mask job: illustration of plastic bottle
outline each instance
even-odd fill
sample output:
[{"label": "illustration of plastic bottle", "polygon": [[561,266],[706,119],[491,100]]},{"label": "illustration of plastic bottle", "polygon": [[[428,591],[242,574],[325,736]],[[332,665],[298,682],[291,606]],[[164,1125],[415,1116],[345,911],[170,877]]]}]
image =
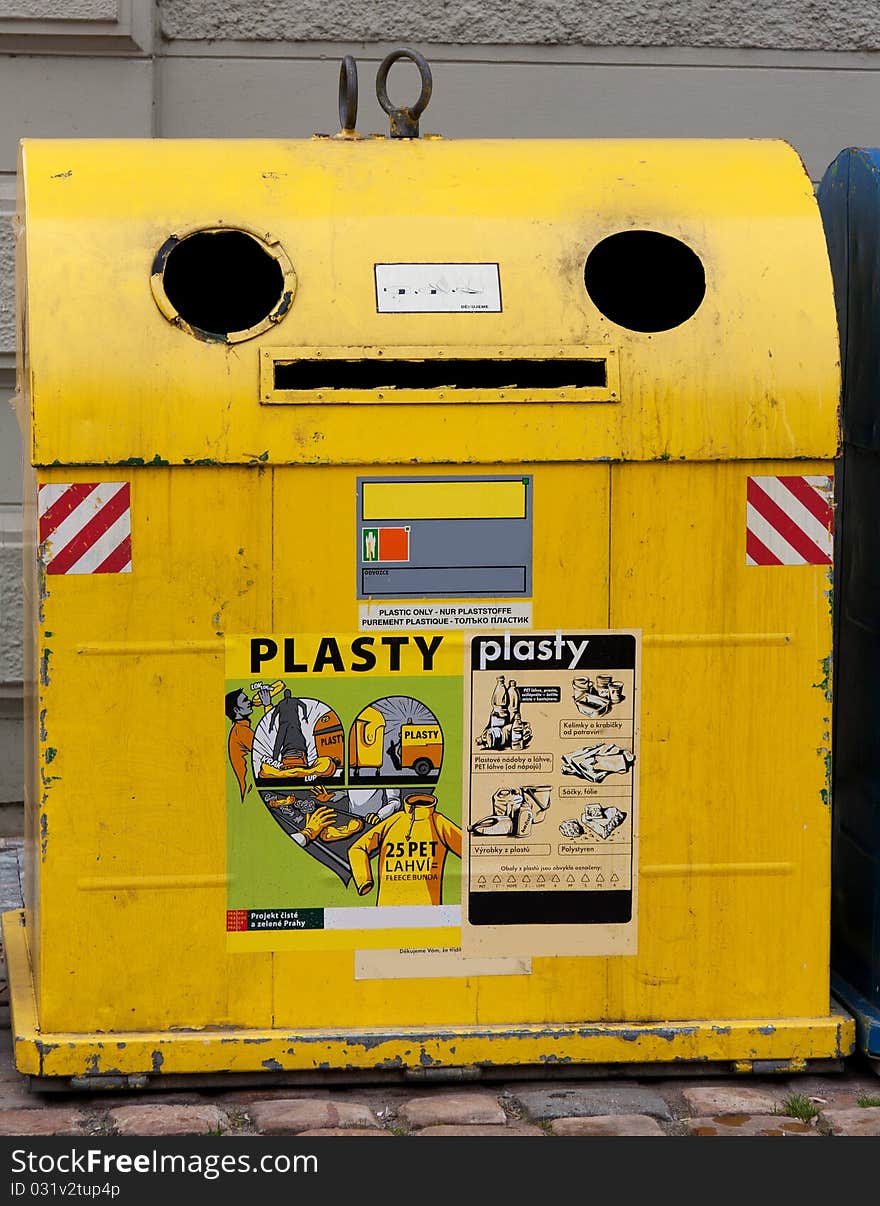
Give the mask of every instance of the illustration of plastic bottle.
[{"label": "illustration of plastic bottle", "polygon": [[492,713],[501,717],[505,722],[510,718],[509,704],[509,694],[504,680],[504,676],[499,675],[491,696]]},{"label": "illustration of plastic bottle", "polygon": [[515,835],[518,837],[527,837],[531,831],[533,823],[533,814],[531,809],[527,804],[523,804],[517,811],[515,815]]}]

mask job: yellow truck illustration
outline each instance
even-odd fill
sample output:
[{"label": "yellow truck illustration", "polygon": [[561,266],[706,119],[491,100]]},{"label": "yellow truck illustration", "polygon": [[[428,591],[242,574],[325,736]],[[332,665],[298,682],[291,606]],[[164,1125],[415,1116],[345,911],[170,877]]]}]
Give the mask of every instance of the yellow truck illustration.
[{"label": "yellow truck illustration", "polygon": [[423,778],[439,770],[442,762],[443,752],[443,736],[441,727],[437,724],[425,723],[409,723],[401,725],[398,753],[401,769],[412,769],[418,778]]}]

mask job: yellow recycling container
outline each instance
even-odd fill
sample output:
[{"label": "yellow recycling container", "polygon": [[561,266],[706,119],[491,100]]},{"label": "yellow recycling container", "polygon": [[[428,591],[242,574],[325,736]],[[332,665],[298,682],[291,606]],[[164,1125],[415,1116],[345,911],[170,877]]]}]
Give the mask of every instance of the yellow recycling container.
[{"label": "yellow recycling container", "polygon": [[745,1072],[836,1063],[853,1048],[853,1021],[829,1006],[830,482],[837,447],[838,355],[830,274],[813,189],[794,150],[777,141],[451,141],[346,137],[291,141],[24,141],[19,176],[20,421],[25,438],[25,559],[28,725],[25,909],[4,915],[17,1068],[35,1077],[136,1085],[167,1074],[248,1073],[313,1079],[326,1071],[407,1077],[539,1065],[709,1064]]}]

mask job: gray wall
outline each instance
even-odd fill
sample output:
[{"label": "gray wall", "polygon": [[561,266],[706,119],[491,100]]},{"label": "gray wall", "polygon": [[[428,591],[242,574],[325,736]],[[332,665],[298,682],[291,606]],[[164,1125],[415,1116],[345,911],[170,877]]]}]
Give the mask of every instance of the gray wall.
[{"label": "gray wall", "polygon": [[365,42],[412,40],[430,43],[528,46],[550,44],[596,47],[704,47],[841,50],[870,50],[880,48],[880,15],[873,0],[831,6],[821,0],[784,0],[771,8],[757,0],[593,0],[592,4],[558,0],[470,0],[454,5],[437,0],[407,10],[383,0],[353,5],[347,0],[306,0],[253,4],[251,0],[228,0],[220,7],[211,0],[159,0],[161,31],[167,40],[272,42],[287,41],[337,42],[343,29],[350,40]]},{"label": "gray wall", "polygon": [[[767,136],[788,138],[800,151],[815,181],[843,146],[880,143],[880,9],[874,0],[829,5],[822,0],[781,0],[773,7],[760,0],[514,0],[430,0],[404,9],[385,0],[228,0],[220,6],[213,0],[0,0],[0,804],[21,798],[20,439],[7,401],[14,384],[13,280],[10,217],[13,212],[17,140],[22,136],[297,137],[335,131],[338,60],[351,52],[361,64],[361,131],[385,133],[388,124],[372,92],[376,65],[394,47],[407,44],[427,55],[434,72],[434,97],[421,129],[450,137]],[[401,102],[414,92],[414,70],[402,64],[390,75],[390,95]]]}]

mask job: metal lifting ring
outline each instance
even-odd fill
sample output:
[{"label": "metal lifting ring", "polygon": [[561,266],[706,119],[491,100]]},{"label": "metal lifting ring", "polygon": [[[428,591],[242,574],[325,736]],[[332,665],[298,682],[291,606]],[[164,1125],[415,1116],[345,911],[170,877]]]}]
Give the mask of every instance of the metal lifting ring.
[{"label": "metal lifting ring", "polygon": [[[429,65],[423,56],[415,51],[407,49],[398,49],[388,54],[379,67],[376,78],[376,93],[379,104],[389,116],[391,125],[390,134],[392,138],[419,138],[419,117],[431,99],[432,89],[432,75]],[[408,59],[416,65],[421,77],[421,92],[415,103],[409,107],[395,107],[389,99],[386,85],[388,73],[392,65],[402,59]]]},{"label": "metal lifting ring", "polygon": [[350,55],[346,55],[341,61],[339,77],[338,108],[340,122],[342,133],[353,133],[356,127],[358,104],[358,81],[356,60]]}]

